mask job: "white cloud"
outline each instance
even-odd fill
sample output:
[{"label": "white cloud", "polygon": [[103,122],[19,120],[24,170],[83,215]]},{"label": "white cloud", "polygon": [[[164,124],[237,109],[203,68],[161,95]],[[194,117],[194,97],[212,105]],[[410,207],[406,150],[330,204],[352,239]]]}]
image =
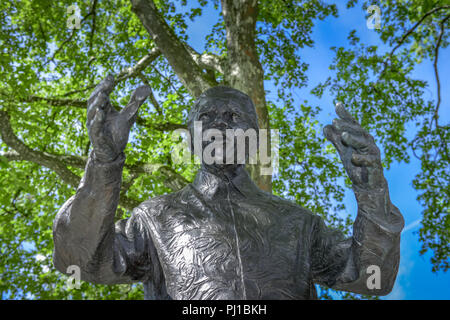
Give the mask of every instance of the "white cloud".
[{"label": "white cloud", "polygon": [[402,233],[406,233],[405,232],[410,230],[418,226],[419,224],[420,226],[421,219],[418,219],[414,221],[413,222],[406,226],[402,232]]}]

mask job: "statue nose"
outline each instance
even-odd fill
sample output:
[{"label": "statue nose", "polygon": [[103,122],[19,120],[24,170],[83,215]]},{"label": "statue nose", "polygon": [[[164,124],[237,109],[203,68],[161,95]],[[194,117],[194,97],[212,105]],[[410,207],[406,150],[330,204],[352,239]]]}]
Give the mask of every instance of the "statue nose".
[{"label": "statue nose", "polygon": [[219,117],[213,122],[212,127],[219,129],[227,129],[229,124],[220,117]]}]

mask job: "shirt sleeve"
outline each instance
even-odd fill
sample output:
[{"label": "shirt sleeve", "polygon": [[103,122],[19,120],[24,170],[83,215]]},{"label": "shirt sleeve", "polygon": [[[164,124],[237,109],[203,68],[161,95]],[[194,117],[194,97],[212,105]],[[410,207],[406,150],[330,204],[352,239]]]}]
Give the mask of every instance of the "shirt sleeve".
[{"label": "shirt sleeve", "polygon": [[53,227],[54,248],[53,261],[55,267],[60,271],[67,274],[69,266],[74,265],[80,269],[81,280],[95,283],[106,284],[129,283],[148,280],[153,276],[155,267],[158,261],[152,239],[143,217],[145,208],[139,206],[133,210],[130,218],[114,222],[117,205],[119,197],[122,171],[124,157],[112,163],[99,163],[90,158],[87,165],[85,174],[75,195],[64,204],[56,216]]},{"label": "shirt sleeve", "polygon": [[326,226],[322,218],[316,216],[313,225],[311,255],[311,270],[313,282],[335,289],[362,294],[375,295],[386,295],[392,290],[397,274],[400,257],[400,234],[404,224],[403,218],[398,209],[390,202],[387,187],[383,189],[367,191],[363,190],[355,190],[358,206],[358,214],[353,227],[353,236],[347,239],[342,232]]}]

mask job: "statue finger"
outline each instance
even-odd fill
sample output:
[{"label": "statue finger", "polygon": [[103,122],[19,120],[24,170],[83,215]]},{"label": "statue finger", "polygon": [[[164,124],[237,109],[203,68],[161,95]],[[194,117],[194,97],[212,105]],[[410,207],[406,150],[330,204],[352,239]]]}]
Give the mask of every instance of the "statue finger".
[{"label": "statue finger", "polygon": [[351,123],[357,124],[359,125],[357,121],[344,106],[342,102],[338,102],[335,107],[335,111],[338,116],[342,119]]},{"label": "statue finger", "polygon": [[363,153],[367,153],[369,149],[369,141],[367,141],[366,137],[365,137],[361,135],[350,134],[350,133],[346,131],[344,132],[343,132],[341,136],[342,140],[345,145],[350,146],[359,151]]},{"label": "statue finger", "polygon": [[380,161],[379,162],[379,157],[375,155],[364,155],[356,153],[351,154],[353,155],[351,160],[353,164],[357,166],[374,167],[379,165]]},{"label": "statue finger", "polygon": [[121,112],[122,115],[125,116],[128,121],[134,122],[135,117],[140,106],[144,103],[145,99],[149,96],[151,91],[150,87],[149,87],[145,85],[136,89],[133,93],[128,104],[127,105]]},{"label": "statue finger", "polygon": [[94,118],[90,122],[89,127],[92,134],[96,136],[103,130],[103,128],[105,121],[105,112],[103,109],[97,108],[96,111]]},{"label": "statue finger", "polygon": [[111,75],[109,75],[99,83],[94,90],[88,100],[88,119],[90,114],[95,114],[95,109],[100,105],[104,109],[111,106],[109,102],[109,96],[114,88],[114,77]]},{"label": "statue finger", "polygon": [[342,143],[340,134],[332,125],[328,125],[324,127],[323,131],[326,138],[334,145],[341,157],[344,155],[345,147]]},{"label": "statue finger", "polygon": [[339,131],[344,132],[344,131],[358,135],[365,135],[366,133],[365,131],[360,125],[356,123],[352,123],[346,120],[338,119],[334,119],[332,122],[333,127]]},{"label": "statue finger", "polygon": [[110,108],[109,98],[105,93],[101,92],[93,99],[93,100],[89,105],[88,103],[87,115],[87,119],[88,121],[92,120],[95,116],[98,109],[100,109],[106,111]]},{"label": "statue finger", "polygon": [[100,82],[95,88],[90,97],[88,101],[88,104],[95,99],[96,96],[101,92],[108,96],[110,95],[114,88],[115,84],[114,76],[110,74],[102,80]]}]

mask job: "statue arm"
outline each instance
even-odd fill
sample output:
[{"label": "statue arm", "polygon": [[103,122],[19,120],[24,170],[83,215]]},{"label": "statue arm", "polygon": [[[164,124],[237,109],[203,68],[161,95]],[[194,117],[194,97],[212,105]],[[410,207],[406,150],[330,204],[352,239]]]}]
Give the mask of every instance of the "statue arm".
[{"label": "statue arm", "polygon": [[130,130],[135,121],[139,107],[143,104],[150,91],[148,87],[143,86],[134,91],[127,106],[119,112],[112,107],[109,96],[114,87],[114,78],[108,75],[95,89],[88,100],[87,113],[87,129],[93,149],[89,157],[84,176],[74,196],[65,203],[54,220],[54,266],[65,274],[69,265],[75,265],[80,268],[82,280],[99,283],[124,283],[141,280],[151,274],[151,244],[151,240],[144,227],[139,207],[134,210],[131,218],[114,224],[114,219],[119,200],[123,166],[125,161],[124,150],[127,144]]},{"label": "statue arm", "polygon": [[[328,228],[320,217],[316,218],[313,229],[313,237],[311,253],[312,257],[312,275],[314,282],[334,289],[369,295],[386,295],[392,290],[397,274],[400,257],[400,234],[404,224],[402,216],[397,208],[390,202],[387,186],[376,191],[355,190],[358,206],[358,214],[353,226],[353,237],[346,239],[341,231]],[[379,282],[374,278],[379,274]]]},{"label": "statue arm", "polygon": [[54,265],[60,271],[66,274],[68,266],[75,265],[79,267],[81,272],[81,279],[89,282],[106,284],[121,283],[127,283],[146,280],[145,278],[152,274],[151,240],[142,220],[142,211],[139,207],[134,209],[131,218],[113,223],[119,199],[123,164],[125,159],[122,153],[116,161],[108,163],[102,163],[93,159],[92,153],[87,164],[85,174],[74,196],[65,203],[56,216],[53,229],[54,237]]},{"label": "statue arm", "polygon": [[[338,104],[335,109],[340,119],[334,119],[333,124],[325,127],[324,132],[326,138],[332,142],[339,154],[345,169],[351,180],[358,207],[358,214],[353,226],[353,237],[345,240],[341,233],[327,228],[321,220],[315,223],[313,237],[313,277],[317,283],[321,283],[333,288],[362,294],[377,295],[386,295],[391,291],[397,274],[400,255],[400,234],[405,222],[400,212],[390,201],[388,186],[384,177],[380,154],[372,136],[360,126],[358,122],[349,114],[342,104]],[[379,271],[380,284],[375,280]]]}]

